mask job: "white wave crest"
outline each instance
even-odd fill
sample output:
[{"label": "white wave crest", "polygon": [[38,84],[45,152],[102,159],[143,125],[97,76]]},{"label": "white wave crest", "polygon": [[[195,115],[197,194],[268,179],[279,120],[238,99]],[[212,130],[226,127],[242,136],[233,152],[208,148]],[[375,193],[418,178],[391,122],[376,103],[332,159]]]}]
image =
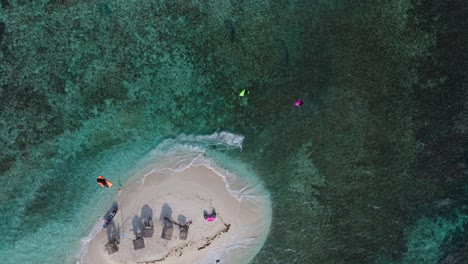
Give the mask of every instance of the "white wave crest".
[{"label": "white wave crest", "polygon": [[91,240],[95,238],[99,232],[103,229],[102,223],[102,219],[99,219],[93,227],[91,231],[87,236],[83,237],[80,241],[81,246],[76,256],[77,262],[77,264],[80,263],[84,263],[83,260],[84,256],[87,254],[89,245]]}]

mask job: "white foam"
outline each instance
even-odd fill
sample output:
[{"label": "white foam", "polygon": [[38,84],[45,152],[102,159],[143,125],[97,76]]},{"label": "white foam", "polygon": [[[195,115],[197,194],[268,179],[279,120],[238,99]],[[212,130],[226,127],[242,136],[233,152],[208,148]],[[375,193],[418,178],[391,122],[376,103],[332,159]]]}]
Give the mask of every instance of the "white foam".
[{"label": "white foam", "polygon": [[78,263],[84,263],[83,260],[84,256],[87,254],[90,242],[90,241],[96,237],[98,233],[100,233],[103,228],[103,223],[102,219],[99,219],[94,226],[91,231],[87,236],[82,238],[80,241],[81,246],[76,256],[77,262]]},{"label": "white foam", "polygon": [[205,165],[213,170],[214,164],[212,161],[204,158],[210,147],[216,146],[216,151],[222,151],[230,149],[237,149],[242,150],[242,144],[245,136],[233,134],[228,132],[216,132],[210,135],[180,135],[174,139],[167,139],[162,142],[153,150],[139,163],[138,167],[147,167],[148,163],[152,168],[148,168],[144,174],[144,176],[141,180],[141,184],[143,185],[146,177],[151,174],[156,172],[165,173],[176,173],[184,170],[193,165]]},{"label": "white foam", "polygon": [[[156,152],[152,152],[152,158],[146,160],[151,163],[140,182],[143,186],[146,177],[154,173],[167,173],[174,174],[185,170],[193,166],[205,166],[222,178],[229,193],[239,201],[262,199],[265,199],[267,194],[262,188],[260,183],[251,181],[247,183],[240,181],[239,176],[235,175],[224,169],[220,168],[214,160],[205,156],[206,150],[204,149],[198,149],[188,145],[174,145],[172,149],[167,150],[172,154],[171,156],[163,155],[155,155]],[[156,162],[150,162],[156,159],[160,160]],[[248,180],[246,176],[243,180]]]}]

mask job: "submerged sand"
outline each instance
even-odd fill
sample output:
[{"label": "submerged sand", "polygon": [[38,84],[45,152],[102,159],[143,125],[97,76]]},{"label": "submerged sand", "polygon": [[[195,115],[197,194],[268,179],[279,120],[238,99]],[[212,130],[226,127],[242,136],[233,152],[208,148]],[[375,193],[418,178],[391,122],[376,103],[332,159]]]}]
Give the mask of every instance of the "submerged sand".
[{"label": "submerged sand", "polygon": [[[162,263],[166,264],[201,263],[247,263],[258,251],[262,245],[268,233],[271,219],[269,201],[260,197],[251,196],[240,199],[232,196],[228,190],[224,177],[204,165],[190,167],[180,172],[168,173],[153,173],[147,176],[143,183],[135,181],[126,186],[117,200],[119,206],[119,210],[110,229],[104,229],[90,242],[88,251],[84,258],[84,263]],[[152,237],[144,238],[145,248],[136,250],[133,244],[141,219],[149,215],[153,216],[154,232]],[[172,238],[168,240],[161,238],[164,217],[168,217],[178,223],[191,222],[186,240],[181,239],[179,227],[174,225]],[[116,234],[120,234],[120,241],[117,252],[109,254],[105,247],[109,240],[114,226],[117,230]],[[216,220],[209,222],[204,219],[204,211],[215,207],[217,215]],[[239,193],[250,186],[237,183]]]}]

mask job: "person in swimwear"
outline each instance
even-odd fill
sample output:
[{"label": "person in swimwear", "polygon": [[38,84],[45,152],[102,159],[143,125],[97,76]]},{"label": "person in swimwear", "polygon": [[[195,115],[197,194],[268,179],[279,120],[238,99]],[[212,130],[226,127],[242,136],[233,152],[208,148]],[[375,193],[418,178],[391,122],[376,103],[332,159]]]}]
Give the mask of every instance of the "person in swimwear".
[{"label": "person in swimwear", "polygon": [[211,222],[215,220],[216,218],[216,212],[214,208],[211,211],[211,213],[208,213],[208,211],[204,210],[204,216],[205,220],[208,220],[206,221]]}]

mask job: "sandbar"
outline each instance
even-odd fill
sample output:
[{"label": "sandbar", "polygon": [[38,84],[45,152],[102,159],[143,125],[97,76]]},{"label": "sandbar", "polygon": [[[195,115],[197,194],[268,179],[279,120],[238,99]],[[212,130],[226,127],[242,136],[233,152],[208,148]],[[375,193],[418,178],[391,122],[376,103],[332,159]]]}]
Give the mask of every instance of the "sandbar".
[{"label": "sandbar", "polygon": [[[110,227],[104,228],[90,241],[87,252],[83,259],[84,263],[98,264],[109,263],[159,263],[163,264],[224,263],[248,263],[259,250],[263,244],[269,231],[271,219],[271,206],[268,199],[264,199],[262,195],[239,198],[232,195],[234,187],[226,183],[226,177],[222,177],[224,173],[204,165],[192,165],[181,171],[175,172],[153,172],[142,179],[127,183],[122,192],[116,199],[119,209]],[[144,248],[134,250],[134,241],[137,237],[141,237],[142,221],[151,217],[153,228],[151,237],[143,237],[144,243]],[[165,218],[175,222],[170,239],[161,238],[163,230]],[[120,243],[115,243],[118,248],[117,252],[109,253],[106,244],[117,236]],[[204,211],[216,210],[216,218],[211,223],[204,218]],[[238,193],[249,187],[249,183],[236,182],[236,186]],[[187,237],[184,239],[180,226],[189,223]]]}]

